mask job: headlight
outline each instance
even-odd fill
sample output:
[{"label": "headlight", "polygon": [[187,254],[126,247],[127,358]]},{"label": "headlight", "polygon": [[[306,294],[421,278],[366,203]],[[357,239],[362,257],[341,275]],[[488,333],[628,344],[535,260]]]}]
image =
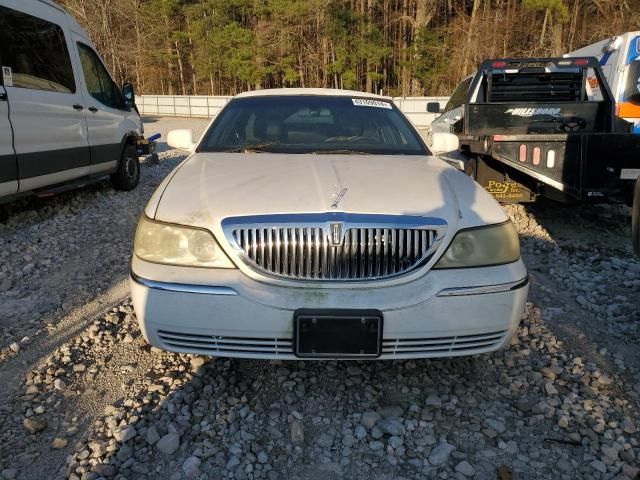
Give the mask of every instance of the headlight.
[{"label": "headlight", "polygon": [[143,216],[138,225],[134,242],[134,254],[142,260],[155,263],[195,267],[224,268],[236,268],[226,255],[210,232],[203,229],[180,226],[153,221]]},{"label": "headlight", "polygon": [[515,262],[520,256],[520,249],[518,236],[515,228],[511,221],[502,224],[485,227],[473,228],[459,231],[454,238],[445,253],[433,268],[440,269],[488,266],[505,264]]}]

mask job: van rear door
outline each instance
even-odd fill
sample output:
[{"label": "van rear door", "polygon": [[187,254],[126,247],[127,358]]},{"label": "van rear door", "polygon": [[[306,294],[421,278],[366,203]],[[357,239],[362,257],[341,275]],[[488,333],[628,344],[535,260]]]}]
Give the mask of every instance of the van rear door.
[{"label": "van rear door", "polygon": [[0,84],[0,197],[16,193],[18,189],[17,161],[13,147],[12,129],[9,119],[8,99],[4,87]]},{"label": "van rear door", "polygon": [[69,53],[73,45],[66,30],[67,18],[65,12],[51,5],[40,2],[27,2],[16,0],[4,0],[0,9],[0,44],[9,48],[3,48],[2,65],[11,71],[12,85],[4,84],[10,101],[10,117],[14,134],[14,146],[18,164],[20,191],[27,191],[81,177],[89,173],[90,161],[84,99],[76,80],[77,75]]}]

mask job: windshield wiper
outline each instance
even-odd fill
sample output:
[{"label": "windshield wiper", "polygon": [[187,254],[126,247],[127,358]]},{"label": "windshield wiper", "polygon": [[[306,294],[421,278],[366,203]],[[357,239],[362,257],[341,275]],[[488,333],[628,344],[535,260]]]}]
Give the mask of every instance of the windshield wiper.
[{"label": "windshield wiper", "polygon": [[348,149],[329,149],[325,150],[317,150],[309,152],[309,153],[316,154],[345,154],[364,155],[368,155],[372,154],[368,152],[359,151]]},{"label": "windshield wiper", "polygon": [[279,145],[281,143],[278,141],[273,141],[271,142],[267,142],[260,144],[241,146],[234,147],[222,150],[223,152],[228,153],[242,153],[261,152],[265,152],[268,147]]}]

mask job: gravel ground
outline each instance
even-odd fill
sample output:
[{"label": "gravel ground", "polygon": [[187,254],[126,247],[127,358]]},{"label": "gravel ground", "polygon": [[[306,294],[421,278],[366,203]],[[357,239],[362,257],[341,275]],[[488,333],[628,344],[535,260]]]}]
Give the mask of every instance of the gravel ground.
[{"label": "gravel ground", "polygon": [[[549,204],[506,207],[520,233],[525,260],[532,275],[532,291],[520,329],[509,348],[494,354],[434,361],[358,362],[270,362],[218,359],[168,353],[149,347],[140,335],[125,284],[134,225],[153,189],[184,156],[174,151],[164,151],[159,165],[144,165],[142,186],[130,193],[115,193],[106,182],[45,200],[25,199],[8,205],[9,220],[0,226],[0,348],[0,479],[70,478],[335,479],[512,478],[639,479],[640,429],[640,263],[630,251],[629,209],[621,207],[572,207]],[[147,134],[178,128],[203,129],[205,121],[190,119],[147,119]]]},{"label": "gravel ground", "polygon": [[[115,287],[126,278],[131,248],[131,244],[137,221],[148,199],[161,181],[185,156],[182,152],[169,151],[162,154],[162,162],[158,165],[143,163],[141,182],[138,188],[131,192],[116,192],[108,180],[50,198],[27,198],[0,206],[0,219],[5,214],[9,220],[0,223],[0,328],[3,348],[12,339],[20,343],[24,336],[33,337],[49,324],[55,325],[58,319]],[[145,126],[147,134],[162,133],[164,137],[170,128],[193,128],[198,136],[206,125],[206,119],[149,119]],[[12,353],[5,348],[0,357]],[[166,150],[166,146],[161,139],[160,150]]]}]

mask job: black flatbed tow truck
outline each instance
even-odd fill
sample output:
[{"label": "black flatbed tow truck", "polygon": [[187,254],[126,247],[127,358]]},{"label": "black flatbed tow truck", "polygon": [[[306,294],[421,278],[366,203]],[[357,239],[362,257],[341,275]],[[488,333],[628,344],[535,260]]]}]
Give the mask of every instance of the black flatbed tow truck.
[{"label": "black flatbed tow truck", "polygon": [[634,249],[640,254],[640,155],[640,135],[632,135],[632,125],[616,116],[615,102],[596,57],[564,58],[490,59],[483,62],[470,84],[462,109],[461,118],[451,125],[452,132],[458,135],[461,147],[458,154],[466,171],[502,203],[534,201],[541,196],[564,202],[620,203],[633,204],[635,199],[633,234]]}]

